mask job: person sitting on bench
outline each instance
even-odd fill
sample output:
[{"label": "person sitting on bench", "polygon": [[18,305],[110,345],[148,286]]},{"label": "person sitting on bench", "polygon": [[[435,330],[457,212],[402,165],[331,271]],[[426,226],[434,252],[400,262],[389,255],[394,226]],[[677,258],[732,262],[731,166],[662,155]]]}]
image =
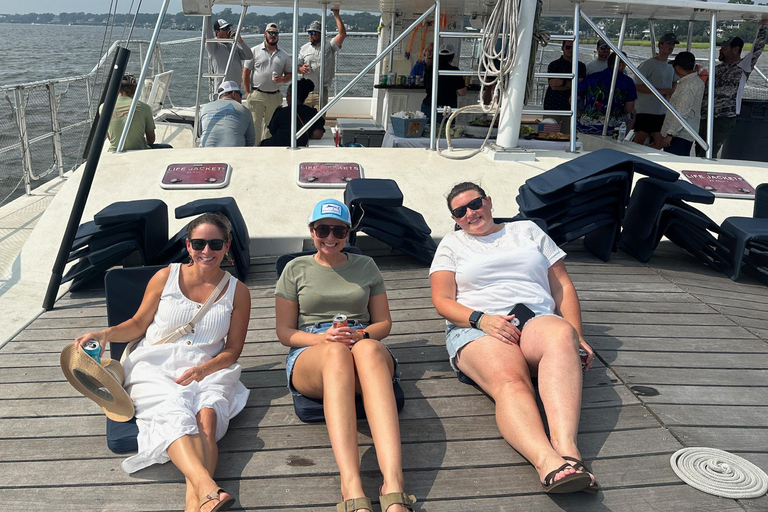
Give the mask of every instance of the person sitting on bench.
[{"label": "person sitting on bench", "polygon": [[123,469],[129,474],[154,464],[172,461],[185,476],[187,483],[185,510],[226,510],[236,501],[212,480],[217,460],[217,442],[226,433],[230,419],[239,413],[245,405],[249,392],[240,381],[241,367],[237,362],[244,345],[250,314],[250,293],[245,284],[230,276],[219,296],[190,332],[171,343],[157,343],[190,319],[224,279],[225,273],[219,266],[227,254],[232,240],[229,220],[219,213],[206,213],[189,223],[186,244],[190,257],[190,264],[175,263],[158,271],[150,281],[139,309],[131,319],[102,331],[87,333],[77,338],[75,342],[83,345],[90,340],[98,340],[103,350],[107,342],[125,342],[144,337],[124,361],[125,388],[134,403],[138,429],[138,453],[122,462]]},{"label": "person sitting on bench", "polygon": [[[309,229],[317,252],[313,255],[300,256],[288,262],[276,285],[276,332],[281,343],[290,348],[286,363],[288,386],[292,393],[322,400],[333,452],[340,472],[343,510],[373,510],[369,499],[364,496],[357,439],[357,420],[355,410],[355,393],[361,393],[383,479],[380,494],[381,510],[389,512],[403,512],[410,509],[415,500],[404,493],[399,421],[392,381],[399,380],[397,360],[381,342],[390,332],[392,323],[383,277],[373,260],[366,256],[342,252],[352,222],[346,204],[329,198],[316,204],[309,219]],[[334,316],[344,316],[345,326],[334,322]]]}]

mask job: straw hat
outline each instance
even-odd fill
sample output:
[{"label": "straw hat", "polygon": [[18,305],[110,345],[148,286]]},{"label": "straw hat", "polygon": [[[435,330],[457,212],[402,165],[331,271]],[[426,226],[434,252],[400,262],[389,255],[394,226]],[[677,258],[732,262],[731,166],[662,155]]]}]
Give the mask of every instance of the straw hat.
[{"label": "straw hat", "polygon": [[124,379],[124,371],[122,366],[118,361],[103,357],[100,365],[83,350],[81,346],[72,341],[61,352],[60,362],[63,373],[72,386],[79,392],[99,405],[109,419],[119,422],[127,422],[133,418],[135,411],[131,398],[122,386]]}]

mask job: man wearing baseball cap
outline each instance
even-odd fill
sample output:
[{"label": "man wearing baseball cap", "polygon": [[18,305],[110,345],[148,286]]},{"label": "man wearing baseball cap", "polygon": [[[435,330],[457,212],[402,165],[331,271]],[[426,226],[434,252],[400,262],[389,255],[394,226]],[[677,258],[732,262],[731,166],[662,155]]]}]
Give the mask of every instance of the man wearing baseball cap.
[{"label": "man wearing baseball cap", "polygon": [[[698,76],[695,70],[696,61],[694,55],[689,52],[680,52],[670,64],[676,74],[680,78],[669,102],[691,127],[695,128],[700,118],[701,99],[705,91],[705,84]],[[653,147],[681,156],[690,156],[694,138],[673,115],[668,113],[661,128],[662,145]]]},{"label": "man wearing baseball cap", "polygon": [[[321,54],[321,25],[319,21],[313,21],[308,30],[309,42],[303,45],[299,51],[297,60],[298,72],[315,84],[314,90],[306,100],[306,105],[319,109],[323,106],[319,104]],[[324,104],[328,99],[328,87],[332,81],[335,71],[335,56],[340,50],[347,34],[344,24],[339,13],[339,9],[331,9],[337,28],[337,35],[327,40],[325,47],[325,54],[322,60],[324,67],[324,75],[323,92]]]},{"label": "man wearing baseball cap", "polygon": [[[715,67],[714,80],[714,127],[712,145],[712,156],[716,156],[725,140],[727,135],[735,126],[737,117],[740,113],[741,105],[741,97],[745,84],[765,46],[767,19],[762,19],[753,44],[752,50],[742,58],[741,53],[745,42],[739,37],[732,37],[721,43],[719,55],[720,64]],[[707,136],[707,123],[708,97],[705,93],[702,102],[699,135],[706,140]],[[702,148],[697,146],[697,156],[703,157],[707,154]]]},{"label": "man wearing baseball cap", "polygon": [[[459,76],[439,76],[437,86],[437,106],[442,107],[449,106],[455,109],[458,105],[458,96],[465,96],[467,92],[466,84],[463,77]],[[456,52],[454,47],[451,43],[447,43],[440,46],[438,53],[438,69],[455,71],[460,69],[451,64],[454,58]],[[432,65],[425,66],[424,75],[424,80],[426,95],[422,102],[421,111],[425,113],[429,120],[431,116],[432,71]],[[442,121],[442,114],[437,114],[436,122]]]},{"label": "man wearing baseball cap", "polygon": [[252,117],[249,110],[241,104],[242,94],[237,83],[233,81],[224,81],[218,89],[218,100],[203,105],[200,111],[200,147],[232,147],[253,146],[255,142],[255,132]]},{"label": "man wearing baseball cap", "polygon": [[602,39],[598,39],[597,46],[596,45],[597,56],[593,60],[586,64],[586,75],[602,71],[608,67],[608,59],[611,54],[611,47]]},{"label": "man wearing baseball cap", "polygon": [[[208,53],[209,61],[209,68],[213,74],[224,74],[226,69],[232,42],[219,43],[214,39],[232,39],[235,35],[232,25],[224,19],[219,19],[213,23],[213,31],[210,25],[205,24],[206,34],[206,49]],[[245,43],[241,37],[238,37],[236,50],[229,68],[225,77],[214,78],[215,89],[218,89],[223,81],[234,81],[239,84],[242,77],[243,68],[242,63],[243,60],[253,59],[253,54],[251,50]]]},{"label": "man wearing baseball cap", "polygon": [[[644,145],[650,133],[652,139],[651,143],[658,148],[662,144],[661,127],[664,121],[667,110],[665,106],[637,76],[635,82],[638,94],[638,98],[635,105],[637,113],[636,117],[634,142]],[[679,41],[674,33],[666,33],[658,39],[658,52],[656,56],[649,59],[639,65],[638,69],[650,82],[659,93],[669,98],[673,92],[676,79],[673,68],[668,64],[668,60]]]},{"label": "man wearing baseball cap", "polygon": [[256,132],[256,145],[270,136],[269,131],[267,127],[276,109],[282,105],[282,99],[280,85],[291,81],[292,73],[291,56],[285,51],[278,47],[279,29],[277,23],[270,23],[266,26],[263,43],[257,45],[252,48],[253,59],[245,61],[242,77],[245,91],[246,105],[251,112]]}]

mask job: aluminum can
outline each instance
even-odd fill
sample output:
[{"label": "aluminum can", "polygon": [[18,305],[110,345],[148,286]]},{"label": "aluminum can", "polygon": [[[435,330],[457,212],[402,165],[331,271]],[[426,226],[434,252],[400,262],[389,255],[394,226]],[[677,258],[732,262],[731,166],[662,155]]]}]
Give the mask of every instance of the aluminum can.
[{"label": "aluminum can", "polygon": [[408,78],[408,85],[410,86],[414,86],[415,84],[415,77],[414,75],[410,75]]},{"label": "aluminum can", "polygon": [[272,73],[272,77],[273,81],[277,78],[278,74],[277,73],[273,71]]},{"label": "aluminum can", "polygon": [[382,74],[384,75],[381,75],[381,85],[387,85],[388,76],[386,74]]},{"label": "aluminum can", "polygon": [[343,314],[338,314],[333,317],[333,327],[335,328],[344,327],[348,326],[348,323],[347,316]]},{"label": "aluminum can", "polygon": [[585,373],[586,371],[586,366],[588,358],[588,354],[586,350],[579,348],[579,355],[581,362],[582,372]]},{"label": "aluminum can", "polygon": [[89,340],[83,346],[83,350],[98,363],[101,364],[101,356],[100,358],[101,347],[99,343],[95,340]]}]

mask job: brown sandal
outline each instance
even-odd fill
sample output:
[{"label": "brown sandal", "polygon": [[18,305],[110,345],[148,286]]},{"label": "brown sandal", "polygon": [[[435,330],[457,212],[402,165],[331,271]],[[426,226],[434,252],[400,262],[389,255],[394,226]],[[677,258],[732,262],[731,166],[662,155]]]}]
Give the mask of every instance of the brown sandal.
[{"label": "brown sandal", "polygon": [[408,495],[403,492],[393,492],[379,496],[380,504],[382,512],[386,512],[390,506],[397,504],[405,506],[408,510],[413,511],[412,505],[416,503],[416,498],[412,495]]},{"label": "brown sandal", "polygon": [[571,466],[577,471],[581,471],[589,474],[591,479],[593,480],[588,487],[582,489],[582,491],[590,494],[596,494],[600,491],[600,487],[597,481],[592,473],[586,466],[582,460],[572,457],[566,456],[561,457],[570,463]]},{"label": "brown sandal", "polygon": [[354,512],[360,510],[367,510],[370,512],[374,511],[373,510],[372,504],[370,499],[366,497],[359,497],[346,500],[337,504],[336,508],[337,512]]},{"label": "brown sandal", "polygon": [[588,474],[579,472],[568,475],[558,480],[554,479],[556,474],[568,468],[574,467],[566,462],[558,468],[547,474],[544,480],[541,484],[545,493],[569,493],[581,491],[588,487],[591,482],[591,478]]},{"label": "brown sandal", "polygon": [[225,490],[219,487],[211,492],[203,498],[200,502],[199,508],[202,509],[203,506],[210,502],[215,500],[220,502],[208,512],[214,512],[225,511],[231,508],[231,506],[235,503],[235,499],[230,496],[222,500],[220,497],[221,493],[229,494]]}]

